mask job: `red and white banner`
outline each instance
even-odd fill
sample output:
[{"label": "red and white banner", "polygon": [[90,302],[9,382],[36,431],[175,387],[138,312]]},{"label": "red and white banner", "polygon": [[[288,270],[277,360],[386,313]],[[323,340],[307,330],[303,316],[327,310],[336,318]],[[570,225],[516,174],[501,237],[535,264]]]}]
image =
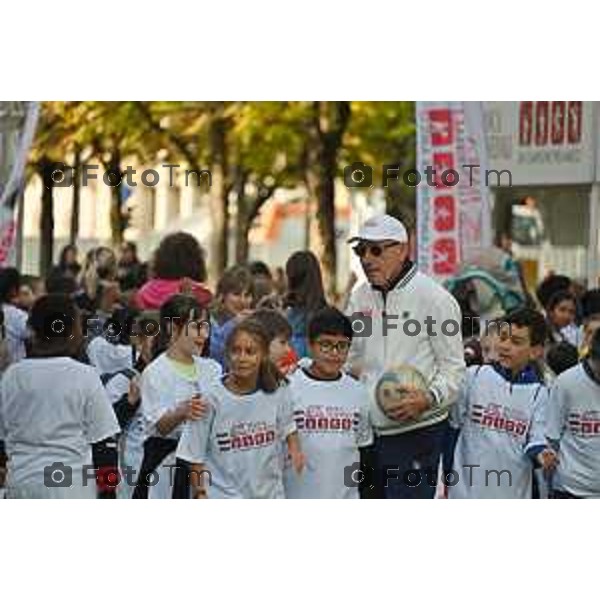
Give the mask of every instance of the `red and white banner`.
[{"label": "red and white banner", "polygon": [[18,195],[23,193],[24,183],[24,174],[28,153],[33,140],[39,112],[39,103],[26,101],[1,101],[0,106],[0,266],[15,265],[16,233],[16,203]]},{"label": "red and white banner", "polygon": [[486,182],[487,162],[481,102],[417,102],[417,169],[421,177],[417,190],[417,258],[420,271],[439,279],[450,277],[458,272],[463,258],[469,251],[489,247],[492,243],[490,202]]}]

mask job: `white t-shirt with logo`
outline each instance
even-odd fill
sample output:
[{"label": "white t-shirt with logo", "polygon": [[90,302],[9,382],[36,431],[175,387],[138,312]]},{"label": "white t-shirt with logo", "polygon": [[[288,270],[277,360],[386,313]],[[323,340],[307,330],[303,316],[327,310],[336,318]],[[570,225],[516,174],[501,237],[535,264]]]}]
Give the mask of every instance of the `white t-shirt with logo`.
[{"label": "white t-shirt with logo", "polygon": [[208,498],[228,499],[233,498],[284,498],[282,443],[297,429],[293,418],[289,387],[284,385],[271,394],[260,391],[243,395],[234,394],[220,381],[207,394],[212,406],[208,418],[188,423],[181,438],[176,456],[191,463],[202,463],[210,475],[211,482],[207,487]]},{"label": "white t-shirt with logo", "polygon": [[545,386],[539,383],[510,383],[490,365],[469,367],[467,377],[452,415],[453,425],[460,429],[454,455],[453,469],[458,475],[458,481],[448,481],[448,498],[461,498],[484,499],[490,498],[507,499],[528,499],[532,498],[533,462],[525,453],[530,449],[546,446],[545,429],[545,412],[548,401],[548,392]]},{"label": "white t-shirt with logo", "polygon": [[571,493],[576,496],[591,498],[600,498],[600,385],[587,374],[582,363],[558,375],[552,387],[548,409],[547,428],[547,437],[559,444],[558,465],[553,478],[553,488]]},{"label": "white t-shirt with logo", "polygon": [[[96,498],[96,486],[93,473],[91,444],[115,435],[121,430],[108,397],[98,375],[93,368],[66,357],[49,358],[26,358],[9,367],[2,378],[0,401],[0,439],[4,439],[8,457],[7,496],[19,498]],[[70,478],[73,484],[65,487],[56,484],[67,484]],[[85,471],[91,477],[84,477],[84,466],[90,468]]]},{"label": "white t-shirt with logo", "polygon": [[[148,365],[141,376],[141,415],[145,437],[163,437],[175,440],[180,438],[183,428],[183,423],[177,426],[165,436],[161,436],[156,427],[157,423],[166,412],[175,409],[180,402],[190,399],[193,395],[198,394],[204,395],[206,390],[212,386],[221,376],[221,366],[215,361],[208,358],[194,357],[198,378],[194,381],[189,380],[176,370],[171,359],[164,352]],[[157,469],[158,481],[149,488],[149,498],[154,499],[171,498],[172,490],[172,482],[174,477],[175,453],[173,452],[162,461],[161,466]]]},{"label": "white t-shirt with logo", "polygon": [[360,460],[359,448],[371,444],[373,440],[373,433],[369,419],[369,400],[367,390],[363,384],[346,374],[333,381],[326,381],[315,378],[306,369],[299,369],[289,378],[294,407],[294,416],[298,430],[302,450],[306,458],[305,470],[298,475],[290,464],[286,465],[284,481],[286,498],[358,499],[358,488],[354,485],[348,485],[347,476],[355,470]]}]

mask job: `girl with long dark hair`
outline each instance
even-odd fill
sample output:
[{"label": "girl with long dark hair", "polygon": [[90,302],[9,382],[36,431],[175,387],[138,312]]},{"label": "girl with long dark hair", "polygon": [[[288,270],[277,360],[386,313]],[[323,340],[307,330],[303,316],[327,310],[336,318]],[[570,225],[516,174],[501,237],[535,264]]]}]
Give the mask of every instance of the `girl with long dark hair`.
[{"label": "girl with long dark hair", "polygon": [[[142,411],[147,438],[144,447],[144,458],[134,497],[139,498],[149,497],[154,498],[186,497],[186,476],[175,467],[175,450],[185,424],[202,418],[205,412],[204,393],[221,376],[221,368],[216,362],[206,357],[210,332],[207,307],[202,305],[192,296],[178,294],[170,297],[160,310],[160,330],[156,347],[156,357],[145,369],[141,378]],[[151,482],[148,477],[158,479]]]},{"label": "girl with long dark hair", "polygon": [[288,292],[285,304],[287,308],[286,317],[292,328],[292,337],[291,342],[294,349],[300,358],[308,356],[307,331],[307,325],[312,315],[317,311],[326,306],[326,302],[321,271],[317,257],[311,251],[300,251],[293,254],[286,263],[286,272],[288,287]]}]

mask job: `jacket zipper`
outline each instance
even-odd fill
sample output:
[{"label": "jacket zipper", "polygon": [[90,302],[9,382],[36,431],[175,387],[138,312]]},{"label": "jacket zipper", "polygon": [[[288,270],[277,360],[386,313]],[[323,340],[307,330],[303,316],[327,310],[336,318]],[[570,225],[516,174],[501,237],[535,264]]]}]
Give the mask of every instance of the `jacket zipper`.
[{"label": "jacket zipper", "polygon": [[[382,317],[382,332],[387,330],[384,324],[387,317],[386,303],[387,299],[387,291],[382,291],[381,293],[383,302]],[[382,344],[383,342],[383,350],[384,358],[383,365],[387,364],[387,352],[386,335],[382,335],[383,339]]]}]

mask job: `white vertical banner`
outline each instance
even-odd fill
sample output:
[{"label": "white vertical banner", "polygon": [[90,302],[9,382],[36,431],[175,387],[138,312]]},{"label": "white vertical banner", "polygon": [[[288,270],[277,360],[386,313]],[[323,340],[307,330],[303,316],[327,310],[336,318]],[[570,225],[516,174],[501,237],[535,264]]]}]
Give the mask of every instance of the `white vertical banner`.
[{"label": "white vertical banner", "polygon": [[419,269],[435,278],[444,279],[456,274],[465,258],[473,251],[488,247],[492,244],[490,201],[486,183],[487,163],[482,107],[480,102],[417,102],[417,167],[421,180],[417,187],[417,257]]},{"label": "white vertical banner", "polygon": [[28,155],[34,136],[39,113],[39,103],[24,101],[0,101],[0,266],[14,265],[16,258],[16,205],[18,196],[23,192],[24,184],[24,173]]}]

